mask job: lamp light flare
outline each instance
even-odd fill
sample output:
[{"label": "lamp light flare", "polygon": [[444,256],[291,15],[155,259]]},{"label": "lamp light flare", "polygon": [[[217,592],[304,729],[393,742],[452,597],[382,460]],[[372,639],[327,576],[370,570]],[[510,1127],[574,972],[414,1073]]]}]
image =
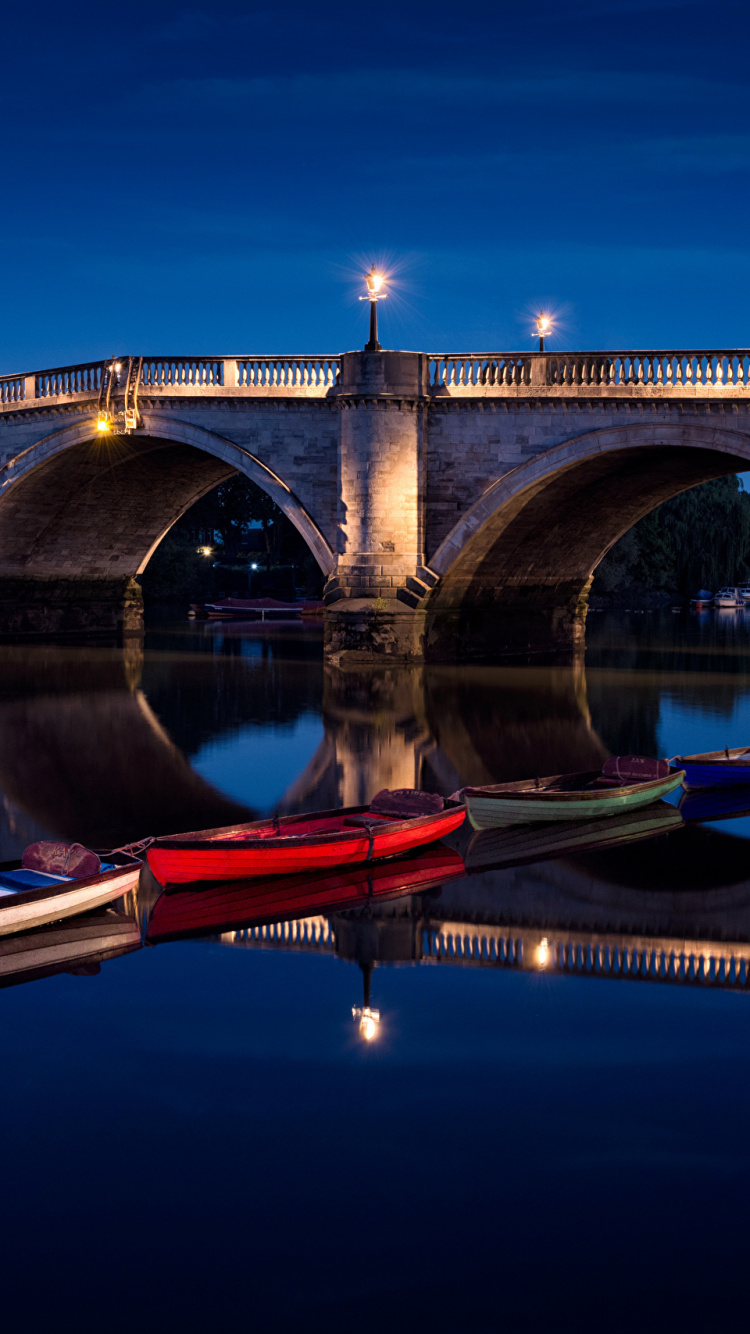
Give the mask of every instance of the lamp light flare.
[{"label": "lamp light flare", "polygon": [[100,413],[97,420],[97,431],[101,433],[109,431],[110,427],[110,422],[107,413]]},{"label": "lamp light flare", "polygon": [[544,352],[544,338],[547,333],[551,332],[552,319],[541,311],[536,318],[536,325],[539,338],[539,351]]},{"label": "lamp light flare", "polygon": [[352,1008],[352,1017],[359,1021],[358,1026],[359,1035],[364,1041],[369,1043],[375,1040],[379,1035],[380,1011],[367,1006]]},{"label": "lamp light flare", "polygon": [[364,276],[368,291],[367,297],[362,299],[376,300],[383,297],[387,294],[380,292],[386,276],[377,272],[374,262],[370,271]]},{"label": "lamp light flare", "polygon": [[540,968],[545,968],[549,962],[550,958],[550,950],[548,938],[544,937],[538,946],[536,952],[536,962]]},{"label": "lamp light flare", "polygon": [[206,557],[210,556],[213,552],[213,548],[209,546],[203,546],[197,549],[199,554],[201,554]]}]

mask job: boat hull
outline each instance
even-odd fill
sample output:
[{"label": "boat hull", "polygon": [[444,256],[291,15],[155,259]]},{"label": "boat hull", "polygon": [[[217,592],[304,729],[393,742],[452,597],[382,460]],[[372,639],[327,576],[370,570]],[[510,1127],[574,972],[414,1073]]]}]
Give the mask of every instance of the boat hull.
[{"label": "boat hull", "polygon": [[679,769],[685,772],[684,787],[688,790],[716,787],[735,787],[750,786],[750,749],[743,747],[721,752],[709,752],[688,756],[674,756],[670,762],[673,769]]},{"label": "boat hull", "polygon": [[731,787],[750,786],[750,765],[730,768],[719,764],[694,764],[686,763],[684,767],[685,775],[685,786],[687,790],[714,787]]},{"label": "boat hull", "polygon": [[480,789],[466,789],[465,794],[469,820],[475,830],[489,829],[507,825],[535,822],[582,820],[608,818],[642,808],[668,795],[682,785],[683,775],[681,771],[651,782],[593,792],[574,793],[531,789],[513,792],[484,792]]},{"label": "boat hull", "polygon": [[[327,871],[339,867],[399,856],[443,838],[458,829],[464,821],[466,812],[463,804],[453,804],[437,814],[406,820],[385,820],[375,825],[372,839],[367,830],[342,827],[346,816],[367,814],[367,808],[322,813],[310,823],[321,826],[320,832],[297,840],[290,835],[295,825],[294,818],[287,817],[279,822],[279,837],[261,836],[270,822],[264,821],[230,830],[215,830],[174,838],[157,839],[147,851],[148,863],[156,879],[164,886],[194,884],[199,887],[206,881],[238,880],[253,877]],[[325,830],[326,821],[333,827],[330,833]]]},{"label": "boat hull", "polygon": [[48,892],[39,890],[0,898],[0,937],[31,929],[104,906],[127,893],[137,885],[142,863],[135,861],[103,875],[83,880],[67,882],[63,888]]},{"label": "boat hull", "polygon": [[679,810],[670,804],[660,801],[640,810],[630,811],[607,820],[550,822],[493,828],[473,834],[466,855],[466,868],[469,873],[482,869],[500,869],[565,857],[652,838],[684,827],[684,822]]},{"label": "boat hull", "polygon": [[465,866],[461,855],[440,843],[409,857],[365,867],[346,868],[327,874],[261,878],[238,883],[223,882],[215,886],[206,885],[200,894],[183,888],[160,895],[150,915],[146,938],[149,944],[224,931],[246,929],[264,924],[343,910],[423,892],[465,875]]}]

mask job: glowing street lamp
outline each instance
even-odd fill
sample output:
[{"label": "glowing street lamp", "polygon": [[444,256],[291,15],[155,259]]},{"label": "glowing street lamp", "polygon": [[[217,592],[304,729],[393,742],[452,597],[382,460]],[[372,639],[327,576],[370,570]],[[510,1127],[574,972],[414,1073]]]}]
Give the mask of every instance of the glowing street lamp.
[{"label": "glowing street lamp", "polygon": [[539,351],[544,353],[544,338],[547,333],[551,331],[551,318],[540,312],[536,319],[537,330],[539,337]]},{"label": "glowing street lamp", "polygon": [[97,431],[100,433],[105,433],[111,431],[111,420],[109,414],[106,412],[100,412],[97,419]]},{"label": "glowing street lamp", "polygon": [[370,271],[365,277],[367,288],[367,295],[361,296],[359,300],[367,300],[370,304],[370,322],[369,339],[365,346],[364,350],[369,352],[382,350],[381,345],[378,340],[377,317],[377,304],[378,300],[386,299],[387,294],[381,290],[383,284],[385,280],[384,275],[377,273],[374,262]]},{"label": "glowing street lamp", "polygon": [[209,546],[203,546],[198,549],[198,553],[203,555],[205,557],[209,557],[213,552],[213,548]]}]

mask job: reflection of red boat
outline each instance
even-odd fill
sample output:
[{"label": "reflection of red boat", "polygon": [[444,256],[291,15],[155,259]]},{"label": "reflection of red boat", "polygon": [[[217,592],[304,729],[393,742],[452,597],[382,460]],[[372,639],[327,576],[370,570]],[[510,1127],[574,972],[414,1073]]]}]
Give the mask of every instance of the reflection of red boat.
[{"label": "reflection of red boat", "polygon": [[264,878],[232,884],[225,883],[204,888],[200,895],[189,890],[159,896],[150,917],[146,938],[149,944],[194,934],[206,934],[356,907],[366,903],[422,892],[464,875],[464,859],[456,852],[441,844],[409,857],[365,867],[357,867],[321,875],[304,875]]},{"label": "reflection of red boat", "polygon": [[204,604],[204,609],[210,618],[225,617],[259,618],[262,620],[268,617],[278,618],[318,615],[322,615],[324,607],[323,602],[307,599],[287,602],[269,597],[246,599],[227,597],[216,602]]},{"label": "reflection of red boat", "polygon": [[268,819],[230,827],[166,836],[155,840],[147,852],[150,869],[162,885],[237,879],[249,876],[278,875],[327,870],[342,866],[397,856],[443,838],[460,827],[466,814],[463,803],[422,792],[407,790],[383,791],[374,798],[369,807],[356,807],[305,815]]}]

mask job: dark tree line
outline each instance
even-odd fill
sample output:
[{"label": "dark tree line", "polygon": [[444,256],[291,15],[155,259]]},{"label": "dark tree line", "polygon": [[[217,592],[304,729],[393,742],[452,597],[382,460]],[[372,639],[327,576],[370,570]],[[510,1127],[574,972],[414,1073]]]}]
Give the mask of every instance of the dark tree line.
[{"label": "dark tree line", "polygon": [[[209,492],[179,519],[160,544],[141,578],[145,598],[151,602],[191,601],[216,596],[223,592],[248,593],[247,570],[249,559],[263,567],[259,575],[253,575],[253,594],[264,591],[263,579],[274,580],[274,567],[292,564],[295,568],[295,584],[316,596],[323,580],[316,562],[300,534],[265,492],[244,476],[236,475]],[[261,549],[246,553],[242,548],[252,530],[259,526]]]},{"label": "dark tree line", "polygon": [[750,497],[737,476],[726,476],[689,490],[666,502],[641,520],[614,546],[597,568],[592,593],[615,594],[639,589],[662,590],[685,597],[703,588],[715,591],[723,585],[741,584],[750,581]]}]

